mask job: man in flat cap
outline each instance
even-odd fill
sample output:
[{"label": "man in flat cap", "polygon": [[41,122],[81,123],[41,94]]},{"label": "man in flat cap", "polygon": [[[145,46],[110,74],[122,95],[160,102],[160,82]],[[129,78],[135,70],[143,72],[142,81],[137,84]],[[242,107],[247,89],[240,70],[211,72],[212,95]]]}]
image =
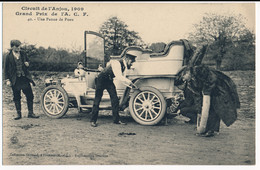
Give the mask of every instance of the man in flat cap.
[{"label": "man in flat cap", "polygon": [[102,70],[98,76],[96,80],[96,88],[95,97],[92,110],[91,124],[92,128],[97,126],[96,120],[97,121],[99,109],[99,105],[105,89],[107,90],[110,96],[112,106],[113,122],[113,123],[117,124],[121,124],[125,125],[127,123],[125,123],[120,120],[119,113],[119,101],[116,90],[113,80],[116,79],[123,83],[127,85],[131,85],[132,81],[126,78],[124,73],[126,69],[130,69],[136,57],[135,55],[131,54],[131,52],[126,52],[125,56],[123,57],[119,60],[111,60],[107,67]]},{"label": "man in flat cap", "polygon": [[35,84],[32,79],[31,75],[28,70],[29,64],[28,57],[20,50],[21,42],[18,40],[13,40],[10,42],[11,48],[10,52],[6,57],[4,72],[5,70],[5,76],[6,84],[12,88],[13,94],[13,101],[14,101],[17,113],[17,117],[14,118],[14,120],[18,120],[22,118],[21,107],[21,92],[22,90],[25,95],[27,100],[28,114],[28,118],[39,118],[33,112],[33,99],[34,97],[30,83]]}]

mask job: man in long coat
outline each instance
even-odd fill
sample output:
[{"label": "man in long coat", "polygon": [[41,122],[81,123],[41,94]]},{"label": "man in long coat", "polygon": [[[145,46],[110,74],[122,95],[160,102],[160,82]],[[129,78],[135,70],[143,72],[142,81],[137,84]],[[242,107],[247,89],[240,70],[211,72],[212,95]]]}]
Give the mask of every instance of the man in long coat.
[{"label": "man in long coat", "polygon": [[227,127],[233,124],[237,118],[237,110],[240,106],[239,98],[237,92],[235,83],[227,76],[221,72],[203,65],[197,66],[188,66],[182,69],[183,75],[182,77],[184,81],[187,81],[189,89],[191,89],[195,93],[199,93],[201,99],[200,103],[201,107],[200,115],[200,119],[197,126],[197,133],[202,136],[213,136],[215,132],[219,132],[220,120],[224,122]]}]

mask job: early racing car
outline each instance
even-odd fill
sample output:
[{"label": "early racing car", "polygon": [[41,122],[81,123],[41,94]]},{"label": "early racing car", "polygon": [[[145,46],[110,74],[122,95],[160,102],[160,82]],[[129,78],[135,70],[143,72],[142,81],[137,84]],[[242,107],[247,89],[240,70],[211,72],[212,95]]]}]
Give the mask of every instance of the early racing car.
[{"label": "early racing car", "polygon": [[[164,118],[167,113],[171,112],[177,107],[182,96],[181,90],[174,86],[174,80],[177,73],[187,61],[188,58],[185,51],[187,41],[181,40],[170,42],[161,53],[154,53],[150,50],[145,49],[135,46],[125,48],[120,56],[112,56],[111,60],[123,57],[127,51],[136,54],[136,60],[131,69],[127,71],[126,76],[135,84],[135,88],[131,88],[119,82],[115,81],[117,92],[120,102],[120,109],[123,110],[128,108],[133,119],[141,125],[156,125]],[[102,69],[107,63],[105,60],[105,41],[103,36],[98,33],[90,31],[84,31],[85,49],[85,66],[78,67],[75,71],[75,76],[70,77],[68,76],[57,80],[47,79],[46,82],[46,87],[43,91],[41,97],[41,107],[46,115],[53,118],[60,118],[66,114],[69,108],[76,107],[80,112],[83,109],[87,109],[91,110],[95,94],[95,79]],[[111,109],[111,104],[109,94],[105,90],[100,105],[100,109]]]}]

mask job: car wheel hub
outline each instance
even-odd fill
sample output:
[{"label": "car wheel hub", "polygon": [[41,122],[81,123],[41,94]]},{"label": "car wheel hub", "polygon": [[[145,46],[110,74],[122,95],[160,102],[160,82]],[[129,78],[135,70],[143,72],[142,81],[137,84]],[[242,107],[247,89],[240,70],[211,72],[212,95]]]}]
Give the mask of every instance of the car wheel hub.
[{"label": "car wheel hub", "polygon": [[152,105],[150,101],[144,101],[143,106],[144,109],[147,110],[151,110],[152,109]]},{"label": "car wheel hub", "polygon": [[57,97],[53,97],[51,100],[52,103],[54,104],[58,104],[58,98]]}]

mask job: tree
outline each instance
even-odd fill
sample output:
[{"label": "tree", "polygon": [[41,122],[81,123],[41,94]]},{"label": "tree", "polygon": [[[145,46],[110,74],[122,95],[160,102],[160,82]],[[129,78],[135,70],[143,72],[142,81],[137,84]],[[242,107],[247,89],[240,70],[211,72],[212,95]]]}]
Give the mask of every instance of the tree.
[{"label": "tree", "polygon": [[67,50],[62,48],[58,48],[56,56],[57,58],[56,57],[56,62],[60,63],[68,61],[66,62],[68,62],[70,58],[69,54]]},{"label": "tree", "polygon": [[137,32],[128,30],[128,25],[127,25],[122,21],[120,20],[115,16],[110,18],[105,22],[104,22],[100,28],[99,33],[101,33],[105,38],[105,45],[106,55],[120,55],[121,53],[126,47],[135,45],[138,46],[143,45],[143,42],[141,38],[138,34]]},{"label": "tree", "polygon": [[220,15],[212,13],[206,13],[202,20],[199,24],[194,24],[195,31],[189,34],[189,38],[193,43],[198,45],[209,44],[210,48],[209,49],[212,55],[212,56],[216,63],[216,68],[219,70],[223,59],[225,55],[229,50],[230,47],[235,47],[239,42],[244,41],[243,39],[247,38],[247,41],[254,41],[254,38],[252,38],[253,33],[246,27],[244,22],[245,18],[241,15]]},{"label": "tree", "polygon": [[39,53],[36,47],[35,46],[37,45],[32,45],[25,43],[27,44],[24,44],[21,48],[21,49],[25,54],[26,55],[30,58],[31,58],[35,57],[39,55]]},{"label": "tree", "polygon": [[227,56],[228,65],[226,66],[225,67],[230,70],[238,69],[242,70],[246,70],[250,69],[251,70],[255,70],[255,35],[248,31],[242,36],[241,36],[239,41],[234,42],[234,46],[230,48],[227,54],[228,58]]}]

